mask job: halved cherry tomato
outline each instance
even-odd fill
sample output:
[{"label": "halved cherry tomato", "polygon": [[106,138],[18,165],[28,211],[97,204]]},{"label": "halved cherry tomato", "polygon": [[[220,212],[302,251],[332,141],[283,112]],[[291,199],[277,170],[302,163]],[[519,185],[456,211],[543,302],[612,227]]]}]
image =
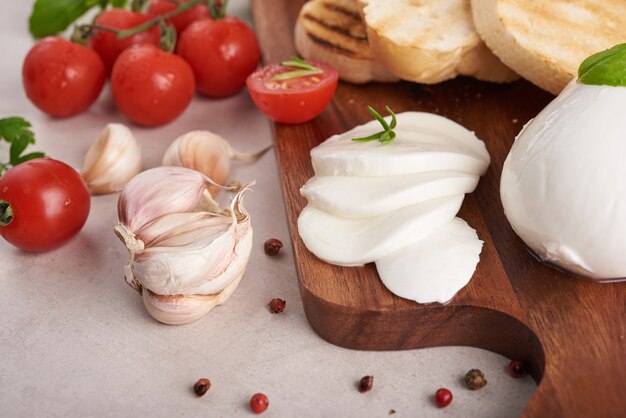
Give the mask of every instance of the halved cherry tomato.
[{"label": "halved cherry tomato", "polygon": [[[210,14],[208,9],[204,4],[200,4],[192,8],[181,13],[166,21],[169,24],[173,24],[178,34],[182,33],[183,30],[193,22],[199,20],[209,18]],[[158,16],[163,15],[176,9],[177,5],[171,1],[165,0],[152,0],[148,6],[147,13]],[[180,0],[184,3],[188,2],[190,0]]]},{"label": "halved cherry tomato", "polygon": [[258,70],[249,76],[247,80],[247,86],[254,103],[262,112],[275,121],[283,123],[301,123],[309,120],[320,114],[332,99],[338,83],[338,73],[334,68],[324,63],[306,60],[306,63],[322,70],[321,73],[291,78],[284,80],[275,80],[274,76],[295,70],[291,67],[286,67],[280,64],[274,64]]},{"label": "halved cherry tomato", "polygon": [[[160,32],[157,25],[149,29],[123,39],[117,39],[116,34],[103,30],[96,30],[95,36],[91,37],[89,43],[90,47],[98,53],[104,62],[108,76],[110,75],[114,64],[118,56],[126,49],[132,45],[148,43],[158,46],[160,42]],[[105,11],[96,17],[94,24],[101,26],[116,29],[129,29],[144,23],[154,17],[148,14],[133,12],[128,10],[116,8]]]},{"label": "halved cherry tomato", "polygon": [[129,119],[138,124],[146,126],[155,126],[167,123],[179,116],[189,104],[195,92],[194,74],[188,63],[179,56],[165,52],[154,46],[149,45],[135,45],[124,51],[117,60],[112,72],[111,81],[113,96],[118,107]]},{"label": "halved cherry tomato", "polygon": [[52,116],[59,117],[65,117],[77,114],[89,107],[98,97],[103,87],[106,76],[104,65],[97,53],[87,48],[59,37],[48,37],[39,41],[31,48],[24,61],[22,71],[23,84],[27,97],[42,111]]},{"label": "halved cherry tomato", "polygon": [[240,91],[245,85],[246,79],[256,68],[260,59],[260,50],[255,33],[242,21],[234,17],[229,16],[218,20],[207,19],[194,22],[181,34],[177,47],[177,54],[184,58],[191,66],[195,74],[198,91],[203,94],[210,97],[224,97],[232,95]]},{"label": "halved cherry tomato", "polygon": [[60,246],[79,232],[87,220],[90,208],[90,195],[79,173],[63,162],[49,158],[38,158],[15,166],[0,178],[0,235],[16,247],[29,251],[46,251]]}]

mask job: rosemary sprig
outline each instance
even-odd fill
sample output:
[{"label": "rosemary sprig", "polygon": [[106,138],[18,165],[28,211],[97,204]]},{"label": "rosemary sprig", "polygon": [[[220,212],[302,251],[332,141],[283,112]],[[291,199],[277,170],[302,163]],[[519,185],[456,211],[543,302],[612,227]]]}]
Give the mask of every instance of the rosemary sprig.
[{"label": "rosemary sprig", "polygon": [[385,120],[372,106],[368,106],[369,111],[375,119],[379,121],[383,128],[383,131],[381,131],[366,137],[353,138],[352,141],[357,142],[367,142],[377,140],[383,144],[387,144],[391,142],[396,138],[396,134],[393,130],[397,124],[396,115],[389,106],[386,106],[386,111],[390,114],[392,118],[391,123],[388,124]]},{"label": "rosemary sprig", "polygon": [[319,74],[323,72],[323,70],[319,68],[307,63],[298,56],[293,56],[291,60],[283,61],[281,63],[282,66],[296,68],[298,69],[296,70],[278,74],[272,78],[275,81],[281,81],[289,79],[298,77],[302,77],[310,75]]}]

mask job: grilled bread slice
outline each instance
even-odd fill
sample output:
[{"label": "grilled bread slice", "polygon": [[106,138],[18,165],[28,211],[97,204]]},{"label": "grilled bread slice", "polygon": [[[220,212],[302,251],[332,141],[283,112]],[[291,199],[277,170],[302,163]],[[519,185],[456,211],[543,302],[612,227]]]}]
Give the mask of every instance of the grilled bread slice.
[{"label": "grilled bread slice", "polygon": [[437,83],[461,75],[469,75],[485,81],[500,82],[514,81],[518,77],[486,48],[475,29],[470,9],[470,0],[360,0],[369,41],[374,57],[384,65],[393,73],[404,79],[424,83]]},{"label": "grilled bread slice", "polygon": [[505,63],[525,78],[544,89],[557,95],[572,78],[576,76],[579,65],[589,55],[626,41],[626,0],[590,0],[472,0],[472,12],[476,28],[490,49]]},{"label": "grilled bread slice", "polygon": [[295,42],[297,50],[303,57],[328,63],[337,69],[340,79],[354,83],[366,83],[370,81],[398,81],[397,77],[390,72],[372,58],[365,27],[360,14],[360,7],[357,0],[311,0],[303,6],[297,20],[295,31]]}]

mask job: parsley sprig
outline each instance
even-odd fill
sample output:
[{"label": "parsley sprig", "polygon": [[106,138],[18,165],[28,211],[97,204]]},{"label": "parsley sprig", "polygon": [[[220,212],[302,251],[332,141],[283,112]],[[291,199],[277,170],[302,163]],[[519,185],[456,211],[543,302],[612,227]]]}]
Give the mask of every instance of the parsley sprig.
[{"label": "parsley sprig", "polygon": [[278,74],[272,78],[275,81],[280,81],[298,77],[301,77],[310,75],[319,74],[323,72],[323,70],[310,64],[305,62],[304,60],[297,56],[293,56],[291,60],[283,61],[281,63],[282,66],[296,68],[298,69],[296,70]]},{"label": "parsley sprig", "polygon": [[26,120],[20,117],[9,117],[0,119],[0,138],[10,143],[9,158],[9,162],[0,162],[0,176],[6,171],[12,167],[24,162],[37,158],[44,157],[44,153],[40,152],[33,152],[26,154],[23,153],[29,145],[35,143],[34,135],[31,129],[31,124]]},{"label": "parsley sprig", "polygon": [[396,115],[389,106],[386,106],[386,111],[390,114],[392,118],[391,123],[388,124],[385,120],[372,106],[368,106],[369,111],[375,119],[379,121],[383,128],[383,131],[381,131],[366,137],[353,138],[352,141],[357,142],[367,142],[377,140],[383,144],[387,144],[391,142],[396,138],[396,134],[393,130],[397,124]]}]

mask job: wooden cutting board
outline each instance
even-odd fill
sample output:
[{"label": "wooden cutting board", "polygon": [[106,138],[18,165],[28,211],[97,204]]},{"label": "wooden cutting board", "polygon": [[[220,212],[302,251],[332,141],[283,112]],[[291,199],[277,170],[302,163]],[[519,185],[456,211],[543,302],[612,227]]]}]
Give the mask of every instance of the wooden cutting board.
[{"label": "wooden cutting board", "polygon": [[[504,85],[487,84],[466,78],[458,79],[432,86],[407,83],[356,85],[341,83],[331,104],[318,118],[305,124],[291,125],[274,124],[275,143],[304,309],[312,328],[327,341],[347,348],[373,350],[393,350],[450,345],[465,345],[487,349],[515,359],[522,359],[539,385],[522,414],[528,417],[626,417],[626,283],[599,284],[557,271],[537,262],[513,232],[504,215],[499,196],[499,181],[502,165],[515,136],[526,122],[537,114],[553,97],[525,81]],[[396,297],[383,287],[372,264],[362,268],[341,268],[321,262],[306,249],[297,233],[297,217],[306,203],[298,190],[313,174],[309,156],[310,149],[329,137],[370,120],[367,104],[382,110],[387,104],[397,112],[410,110],[432,112],[445,116],[465,126],[485,141],[492,158],[491,166],[475,192],[466,197],[460,216],[476,229],[480,238],[485,242],[480,262],[471,282],[447,305],[422,305]],[[252,0],[254,19],[265,62],[279,61],[294,55],[293,26],[303,0]]]}]

